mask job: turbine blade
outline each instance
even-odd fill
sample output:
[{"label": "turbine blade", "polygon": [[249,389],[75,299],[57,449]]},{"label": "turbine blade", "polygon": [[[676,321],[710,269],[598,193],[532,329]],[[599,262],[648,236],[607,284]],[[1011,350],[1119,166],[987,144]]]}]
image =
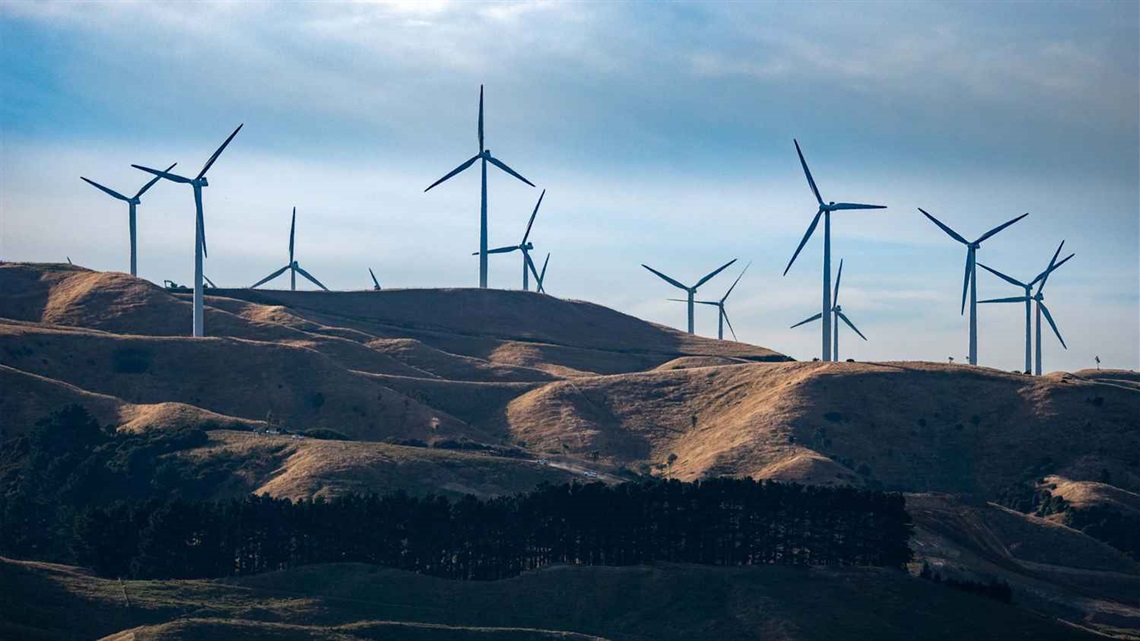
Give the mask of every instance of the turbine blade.
[{"label": "turbine blade", "polygon": [[822,318],[822,313],[818,313],[802,321],[791,326],[790,328],[794,328],[814,321]]},{"label": "turbine blade", "polygon": [[[81,180],[82,180],[113,197],[125,201],[129,201],[129,198],[111,189],[101,185],[93,181],[81,176]],[[155,180],[160,179],[156,177]]]},{"label": "turbine blade", "polygon": [[[514,251],[519,250],[519,246],[507,246],[488,250],[487,253],[490,254],[509,253]],[[478,255],[478,252],[474,252],[473,255]]]},{"label": "turbine blade", "polygon": [[297,272],[310,281],[325,291],[329,291],[327,287],[326,287],[314,277],[298,265],[296,265],[295,268]]},{"label": "turbine blade", "polygon": [[373,268],[368,268],[371,278],[373,281],[376,289],[381,289],[380,285],[372,269]]},{"label": "turbine blade", "polygon": [[841,210],[857,210],[880,209],[886,209],[886,206],[851,203],[836,203],[827,207],[832,211]]},{"label": "turbine blade", "polygon": [[843,313],[837,311],[836,313],[839,317],[842,320],[854,331],[862,338],[866,341],[867,339]]},{"label": "turbine blade", "polygon": [[540,293],[545,293],[544,288],[544,281],[547,268],[551,254],[550,255],[549,251],[544,261],[543,267],[540,273],[537,277],[537,291]]},{"label": "turbine blade", "polygon": [[967,245],[971,244],[966,239],[921,208],[917,209],[946,233],[959,242]]},{"label": "turbine blade", "polygon": [[783,273],[786,276],[792,265],[810,238],[817,226],[823,211],[821,208],[817,212],[805,234]]},{"label": "turbine blade", "polygon": [[254,289],[261,285],[270,281],[279,276],[289,269],[290,265],[287,265],[273,272],[264,278],[260,280],[254,284],[250,286],[250,289]]},{"label": "turbine blade", "polygon": [[242,123],[237,127],[208,160],[200,172],[197,176],[198,179],[202,178],[228,145],[241,129],[245,125]]},{"label": "turbine blade", "polygon": [[296,209],[294,205],[293,210],[289,241],[289,258],[290,264],[294,262],[295,231],[296,213]]},{"label": "turbine blade", "polygon": [[979,304],[987,303],[1012,303],[1016,302],[1021,303],[1031,299],[1025,296],[1021,296],[1019,297],[1009,297],[983,300],[979,301],[978,300]]},{"label": "turbine blade", "polygon": [[702,278],[693,286],[693,290],[697,288],[714,277],[722,271],[733,264],[739,259],[733,259]]},{"label": "turbine blade", "polygon": [[478,123],[478,138],[480,153],[484,152],[484,89],[481,83],[480,89]]},{"label": "turbine blade", "polygon": [[1020,282],[1004,274],[981,263],[977,265],[988,271],[998,277],[1013,285],[1020,287],[1027,287],[1032,286]]},{"label": "turbine blade", "polygon": [[834,289],[834,294],[832,300],[832,304],[833,306],[838,304],[838,298],[844,261],[841,258],[838,271]]},{"label": "turbine blade", "polygon": [[537,283],[539,276],[538,271],[531,258],[528,252],[524,250],[523,253],[525,262],[528,270],[535,278]]},{"label": "turbine blade", "polygon": [[134,164],[131,164],[132,167],[175,182],[182,183],[188,183],[193,182],[189,179],[175,174],[170,173],[167,171],[162,171]]},{"label": "turbine blade", "polygon": [[504,171],[508,173],[525,183],[533,187],[536,186],[502,162],[495,158],[487,154],[486,159],[490,162]]},{"label": "turbine blade", "polygon": [[[720,306],[720,301],[694,301],[695,304],[701,304],[715,306]],[[687,302],[687,299],[668,299],[671,300],[679,300],[682,302]]]},{"label": "turbine blade", "polygon": [[[136,193],[135,198],[139,198],[147,191],[156,183],[161,179],[161,176],[156,176],[148,182]],[[168,174],[178,163],[174,163],[165,170]]]},{"label": "turbine blade", "polygon": [[821,206],[825,203],[822,198],[805,160],[797,140],[794,139],[794,143],[796,147],[797,153],[806,177],[819,205]]},{"label": "turbine blade", "polygon": [[1036,293],[1041,293],[1046,282],[1053,271],[1055,271],[1075,256],[1075,253],[1070,255],[1051,266],[1047,271],[1043,273],[1043,276]]},{"label": "turbine blade", "polygon": [[1067,350],[1067,346],[1058,329],[1047,307],[1042,302],[1038,301],[1038,304],[1048,323],[1064,348]]},{"label": "turbine blade", "polygon": [[217,288],[217,287],[213,282],[213,281],[208,278],[209,277],[204,274],[203,273],[203,278],[210,288],[218,289]]},{"label": "turbine blade", "polygon": [[726,311],[722,305],[720,311],[733,337],[734,341],[738,341],[737,337],[728,316]]},{"label": "turbine blade", "polygon": [[476,155],[463,163],[440,179],[433,183],[427,188],[424,191],[425,193],[438,185],[442,183],[471,166],[471,165],[482,156]]},{"label": "turbine blade", "polygon": [[974,251],[972,247],[968,249],[965,265],[961,309],[960,314],[964,314],[965,305],[970,284],[971,268],[971,257]]},{"label": "turbine blade", "polygon": [[545,193],[545,188],[541,193],[527,225],[521,245],[525,245],[529,236],[533,224],[538,212]]},{"label": "turbine blade", "polygon": [[976,241],[976,243],[981,243],[1001,231],[1029,215],[1030,214],[1026,213],[1002,224],[994,228],[987,232]]},{"label": "turbine blade", "polygon": [[720,300],[721,304],[725,301],[740,281],[745,272],[747,271],[751,264],[751,260],[738,276],[722,298]]},{"label": "turbine blade", "polygon": [[656,270],[644,264],[641,265],[648,270],[655,274],[667,282],[673,285],[686,291],[690,290],[688,287],[675,280]]},{"label": "turbine blade", "polygon": [[1062,240],[1048,264],[1047,268],[1036,277],[1030,284],[1031,286],[1040,280],[1046,278],[1049,272],[1054,269],[1054,267],[1066,240]]}]

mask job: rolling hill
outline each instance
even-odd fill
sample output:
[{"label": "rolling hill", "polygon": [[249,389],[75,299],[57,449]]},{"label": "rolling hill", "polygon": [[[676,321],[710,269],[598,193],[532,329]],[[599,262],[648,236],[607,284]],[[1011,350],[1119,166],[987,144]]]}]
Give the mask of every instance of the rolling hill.
[{"label": "rolling hill", "polygon": [[[1139,634],[1140,571],[1134,559],[1066,525],[1061,515],[1032,516],[1001,507],[1060,496],[1074,509],[1102,508],[1140,519],[1140,375],[1122,371],[1086,371],[1031,377],[984,368],[930,363],[801,363],[764,347],[692,336],[593,304],[524,292],[468,289],[341,292],[208,290],[205,339],[187,338],[191,308],[185,296],[123,274],[94,272],[70,265],[0,263],[0,439],[25,433],[58,406],[81,404],[102,424],[129,432],[204,426],[210,435],[204,446],[172,454],[200,476],[228,478],[211,491],[218,497],[251,491],[298,499],[362,491],[498,495],[594,474],[611,483],[643,473],[689,480],[723,474],[820,484],[847,484],[904,492],[916,522],[915,551],[948,576],[1007,581],[1016,601],[1046,615],[1116,634]],[[173,627],[137,631],[140,638],[202,638],[201,623],[188,620]],[[328,638],[381,638],[390,632],[330,629]],[[815,638],[796,625],[766,629],[780,638]],[[300,619],[281,621],[280,638],[311,632],[287,627],[314,625]],[[608,629],[573,627],[575,633],[623,639]],[[544,638],[552,630],[535,624],[515,638]],[[471,619],[464,626],[512,627],[512,622]],[[126,621],[106,633],[171,621]],[[349,440],[297,437],[313,429]],[[334,627],[376,618],[363,616],[328,624]]]}]

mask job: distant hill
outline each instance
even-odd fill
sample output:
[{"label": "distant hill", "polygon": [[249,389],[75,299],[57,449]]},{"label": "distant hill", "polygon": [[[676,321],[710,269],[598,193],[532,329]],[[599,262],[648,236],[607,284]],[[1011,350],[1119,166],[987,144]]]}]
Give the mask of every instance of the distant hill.
[{"label": "distant hill", "polygon": [[[26,432],[53,410],[67,404],[82,404],[102,424],[126,431],[203,427],[210,431],[205,446],[175,454],[197,478],[229,478],[211,490],[216,497],[251,491],[298,499],[366,491],[496,495],[576,478],[616,482],[640,474],[686,479],[732,475],[820,484],[848,484],[911,493],[918,556],[950,575],[1011,583],[1015,601],[1048,615],[1109,631],[1140,631],[1140,613],[1126,597],[1140,592],[1136,560],[1073,528],[1081,527],[1107,540],[1140,519],[1140,374],[1109,369],[1031,377],[985,368],[929,363],[798,363],[769,348],[693,336],[592,304],[528,292],[468,289],[301,292],[237,289],[207,290],[207,339],[189,339],[190,307],[186,294],[169,292],[144,280],[65,265],[7,263],[0,273],[0,440]],[[294,438],[311,429],[350,440]],[[1100,519],[1091,530],[1073,511]]]}]

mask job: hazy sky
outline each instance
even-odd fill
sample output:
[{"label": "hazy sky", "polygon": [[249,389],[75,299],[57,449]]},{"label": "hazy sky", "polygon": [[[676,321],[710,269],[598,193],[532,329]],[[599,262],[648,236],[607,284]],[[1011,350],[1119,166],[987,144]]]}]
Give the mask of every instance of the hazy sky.
[{"label": "hazy sky", "polygon": [[[685,306],[664,299],[680,293],[639,267],[644,262],[682,281],[692,281],[731,258],[754,262],[728,304],[739,338],[804,359],[819,355],[819,326],[788,328],[819,310],[822,242],[818,231],[786,278],[780,275],[816,209],[791,143],[798,137],[825,199],[886,204],[885,212],[841,212],[833,217],[833,257],[846,259],[840,303],[870,341],[842,332],[840,356],[862,360],[966,358],[968,320],[958,312],[965,249],[920,215],[919,205],[970,238],[1023,212],[1031,216],[984,244],[979,260],[1024,281],[1042,271],[1060,240],[1078,255],[1050,279],[1045,296],[1070,349],[1045,336],[1046,370],[1089,368],[1098,354],[1105,366],[1140,368],[1140,4],[1135,2],[734,4],[389,2],[372,4],[282,3],[43,3],[0,1],[0,259],[65,261],[104,270],[128,270],[127,208],[80,181],[80,174],[132,194],[147,178],[129,164],[161,166],[177,161],[191,175],[239,122],[246,126],[210,173],[205,202],[210,255],[205,272],[221,286],[247,286],[286,262],[290,207],[298,207],[298,261],[332,288],[366,288],[369,266],[392,288],[477,285],[478,171],[471,171],[425,194],[422,189],[475,153],[478,86],[485,83],[487,147],[540,189],[491,171],[490,196],[491,246],[517,243],[541,188],[549,189],[532,237],[539,259],[552,250],[547,289],[553,295],[595,301],[656,322],[684,327]],[[157,282],[191,280],[194,230],[190,188],[162,182],[144,197],[139,219],[140,275]],[[980,311],[980,362],[1003,370],[1022,367],[1023,321],[1019,305],[986,305]],[[491,286],[520,287],[520,260],[513,255],[491,257]],[[980,297],[1017,296],[1018,290],[981,272]],[[701,298],[718,298],[736,275],[731,269],[702,287]],[[716,335],[715,310],[700,308],[697,332]]]}]

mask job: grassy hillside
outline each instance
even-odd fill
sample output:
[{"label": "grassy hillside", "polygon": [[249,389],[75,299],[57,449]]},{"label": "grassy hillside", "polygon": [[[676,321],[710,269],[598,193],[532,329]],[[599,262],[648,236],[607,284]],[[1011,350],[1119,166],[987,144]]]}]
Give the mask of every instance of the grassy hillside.
[{"label": "grassy hillside", "polygon": [[512,434],[538,448],[558,448],[565,444],[577,454],[594,450],[629,464],[667,464],[670,454],[677,456],[663,473],[689,479],[712,474],[747,475],[800,481],[866,484],[893,490],[974,493],[991,499],[1035,469],[1089,481],[1107,472],[1119,488],[1140,489],[1140,434],[1135,421],[1140,412],[1140,391],[1064,374],[1034,378],[987,369],[924,363],[779,363],[692,367],[614,376],[582,378],[545,384],[512,401],[506,415]]},{"label": "grassy hillside", "polygon": [[[117,582],[97,579],[69,567],[0,560],[0,590],[32,596],[25,607],[11,608],[9,600],[0,604],[1,632],[33,639],[95,637],[149,625],[140,638],[203,639],[238,633],[235,638],[306,638],[305,633],[319,633],[318,638],[450,638],[527,639],[559,638],[546,630],[616,641],[718,639],[724,640],[939,639],[989,638],[1039,640],[1096,638],[1092,633],[1050,621],[1014,607],[890,571],[866,569],[827,570],[779,567],[725,568],[679,565],[628,567],[556,567],[497,582],[455,582],[362,565],[315,566],[232,581]],[[455,636],[411,636],[424,630],[419,626],[393,630],[390,622],[443,625],[456,628]]]},{"label": "grassy hillside", "polygon": [[[593,474],[615,483],[635,472],[684,479],[733,474],[821,484],[849,484],[926,494],[910,499],[918,529],[913,544],[919,557],[959,577],[1010,582],[1017,602],[1047,615],[1106,630],[1140,630],[1134,597],[1140,572],[1133,560],[1068,526],[1070,513],[1030,517],[991,504],[998,501],[1032,513],[1047,496],[1076,509],[1104,509],[1140,519],[1140,374],[1109,369],[1031,377],[984,368],[927,363],[795,363],[769,348],[692,336],[592,304],[524,292],[468,289],[337,292],[210,290],[207,302],[208,339],[189,339],[190,307],[187,297],[124,274],[95,272],[68,265],[7,264],[0,273],[0,440],[26,432],[54,409],[67,404],[84,405],[101,424],[128,431],[203,426],[210,436],[203,446],[172,453],[196,479],[224,479],[211,489],[217,497],[253,491],[294,498],[364,491],[496,495]],[[773,597],[758,593],[747,609],[714,611],[778,638],[816,638],[812,622],[791,617],[777,626],[761,615]],[[608,638],[639,638],[634,628],[576,627],[585,619],[543,618],[543,622],[469,619],[450,625],[528,628],[527,635],[567,629]],[[161,618],[119,620],[100,635],[152,624],[138,636],[207,637],[197,621],[174,624]],[[320,427],[347,435],[350,442],[261,435],[268,421],[293,433]],[[262,616],[264,604],[249,607],[238,619],[270,619],[293,626],[325,625],[282,615]],[[718,579],[730,600],[750,574]],[[386,617],[364,612],[327,622],[331,627]],[[668,614],[649,603],[632,619],[654,631],[650,613]],[[364,631],[321,630],[328,638],[370,638]],[[694,639],[738,632],[685,628]],[[654,569],[683,582],[698,570]],[[863,586],[892,595],[895,578]],[[821,573],[840,584],[869,579]],[[406,447],[400,442],[469,448]],[[318,634],[285,627],[280,634]]]}]

